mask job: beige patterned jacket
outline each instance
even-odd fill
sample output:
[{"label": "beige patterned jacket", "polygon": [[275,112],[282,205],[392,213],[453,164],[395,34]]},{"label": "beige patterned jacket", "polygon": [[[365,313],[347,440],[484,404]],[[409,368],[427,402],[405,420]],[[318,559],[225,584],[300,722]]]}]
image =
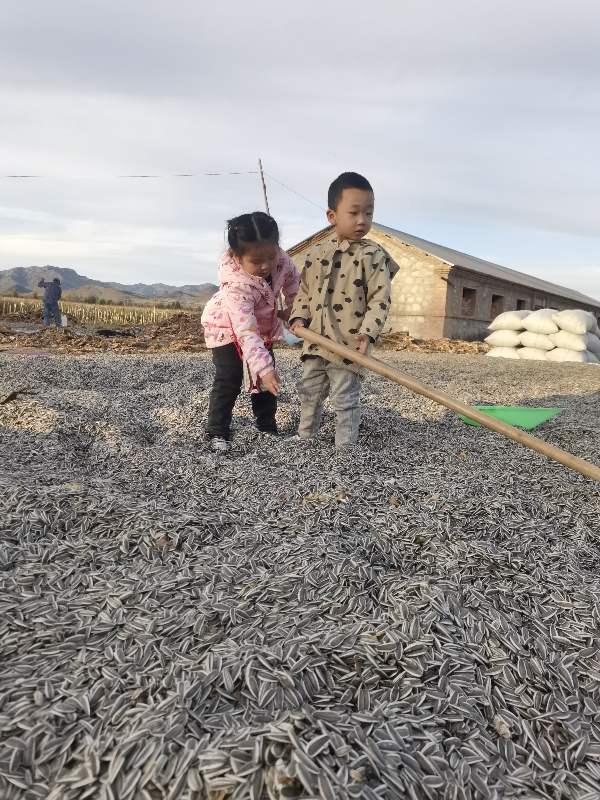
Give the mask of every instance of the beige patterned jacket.
[{"label": "beige patterned jacket", "polygon": [[[336,233],[316,243],[306,254],[301,273],[300,287],[293,306],[291,319],[301,318],[310,323],[309,328],[317,333],[358,350],[360,345],[354,336],[359,333],[368,335],[375,341],[383,329],[390,307],[391,281],[399,267],[381,246],[366,238],[357,242],[344,241],[339,245]],[[318,355],[361,375],[365,369],[317,345],[304,342],[302,359],[309,355]]]}]

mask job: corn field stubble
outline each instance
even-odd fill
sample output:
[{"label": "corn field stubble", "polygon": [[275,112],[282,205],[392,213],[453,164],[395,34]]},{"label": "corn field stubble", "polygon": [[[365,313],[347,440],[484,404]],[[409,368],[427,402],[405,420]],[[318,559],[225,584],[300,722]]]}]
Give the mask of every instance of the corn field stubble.
[{"label": "corn field stubble", "polygon": [[[70,319],[74,319],[85,325],[107,324],[112,325],[141,325],[160,321],[173,315],[173,309],[159,309],[153,306],[115,306],[70,302],[60,302],[59,306],[62,314],[66,314]],[[24,299],[0,299],[0,317],[8,317],[14,320],[32,321],[32,317],[39,315],[40,323],[42,319],[42,300]]]}]

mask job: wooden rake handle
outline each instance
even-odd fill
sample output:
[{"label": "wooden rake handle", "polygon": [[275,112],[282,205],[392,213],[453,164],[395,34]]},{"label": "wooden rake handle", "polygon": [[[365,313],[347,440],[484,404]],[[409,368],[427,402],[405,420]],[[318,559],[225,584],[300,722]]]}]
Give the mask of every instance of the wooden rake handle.
[{"label": "wooden rake handle", "polygon": [[295,335],[352,361],[380,375],[436,402],[478,423],[558,462],[600,483],[600,468],[506,423],[496,419],[446,394],[428,386],[399,371],[382,361],[359,353],[354,349],[331,340],[306,328],[298,327],[293,331]]}]

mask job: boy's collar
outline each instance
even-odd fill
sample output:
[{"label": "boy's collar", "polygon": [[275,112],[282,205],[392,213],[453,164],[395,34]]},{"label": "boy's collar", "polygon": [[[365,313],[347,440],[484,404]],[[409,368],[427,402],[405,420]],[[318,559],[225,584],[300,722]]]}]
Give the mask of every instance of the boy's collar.
[{"label": "boy's collar", "polygon": [[331,243],[335,245],[337,249],[343,252],[347,250],[352,246],[361,244],[365,240],[353,241],[347,240],[347,239],[340,243],[338,241],[337,234],[334,233],[331,239]]}]

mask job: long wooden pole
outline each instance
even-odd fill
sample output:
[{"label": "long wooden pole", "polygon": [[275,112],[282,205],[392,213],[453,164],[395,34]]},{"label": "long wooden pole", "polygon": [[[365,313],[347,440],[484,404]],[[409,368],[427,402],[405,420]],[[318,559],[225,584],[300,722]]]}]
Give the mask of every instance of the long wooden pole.
[{"label": "long wooden pole", "polygon": [[295,335],[352,361],[442,405],[478,423],[558,462],[600,483],[600,468],[584,460],[570,454],[510,425],[480,411],[446,394],[426,385],[399,371],[382,361],[359,353],[351,348],[333,341],[306,328],[299,327],[294,330]]}]

